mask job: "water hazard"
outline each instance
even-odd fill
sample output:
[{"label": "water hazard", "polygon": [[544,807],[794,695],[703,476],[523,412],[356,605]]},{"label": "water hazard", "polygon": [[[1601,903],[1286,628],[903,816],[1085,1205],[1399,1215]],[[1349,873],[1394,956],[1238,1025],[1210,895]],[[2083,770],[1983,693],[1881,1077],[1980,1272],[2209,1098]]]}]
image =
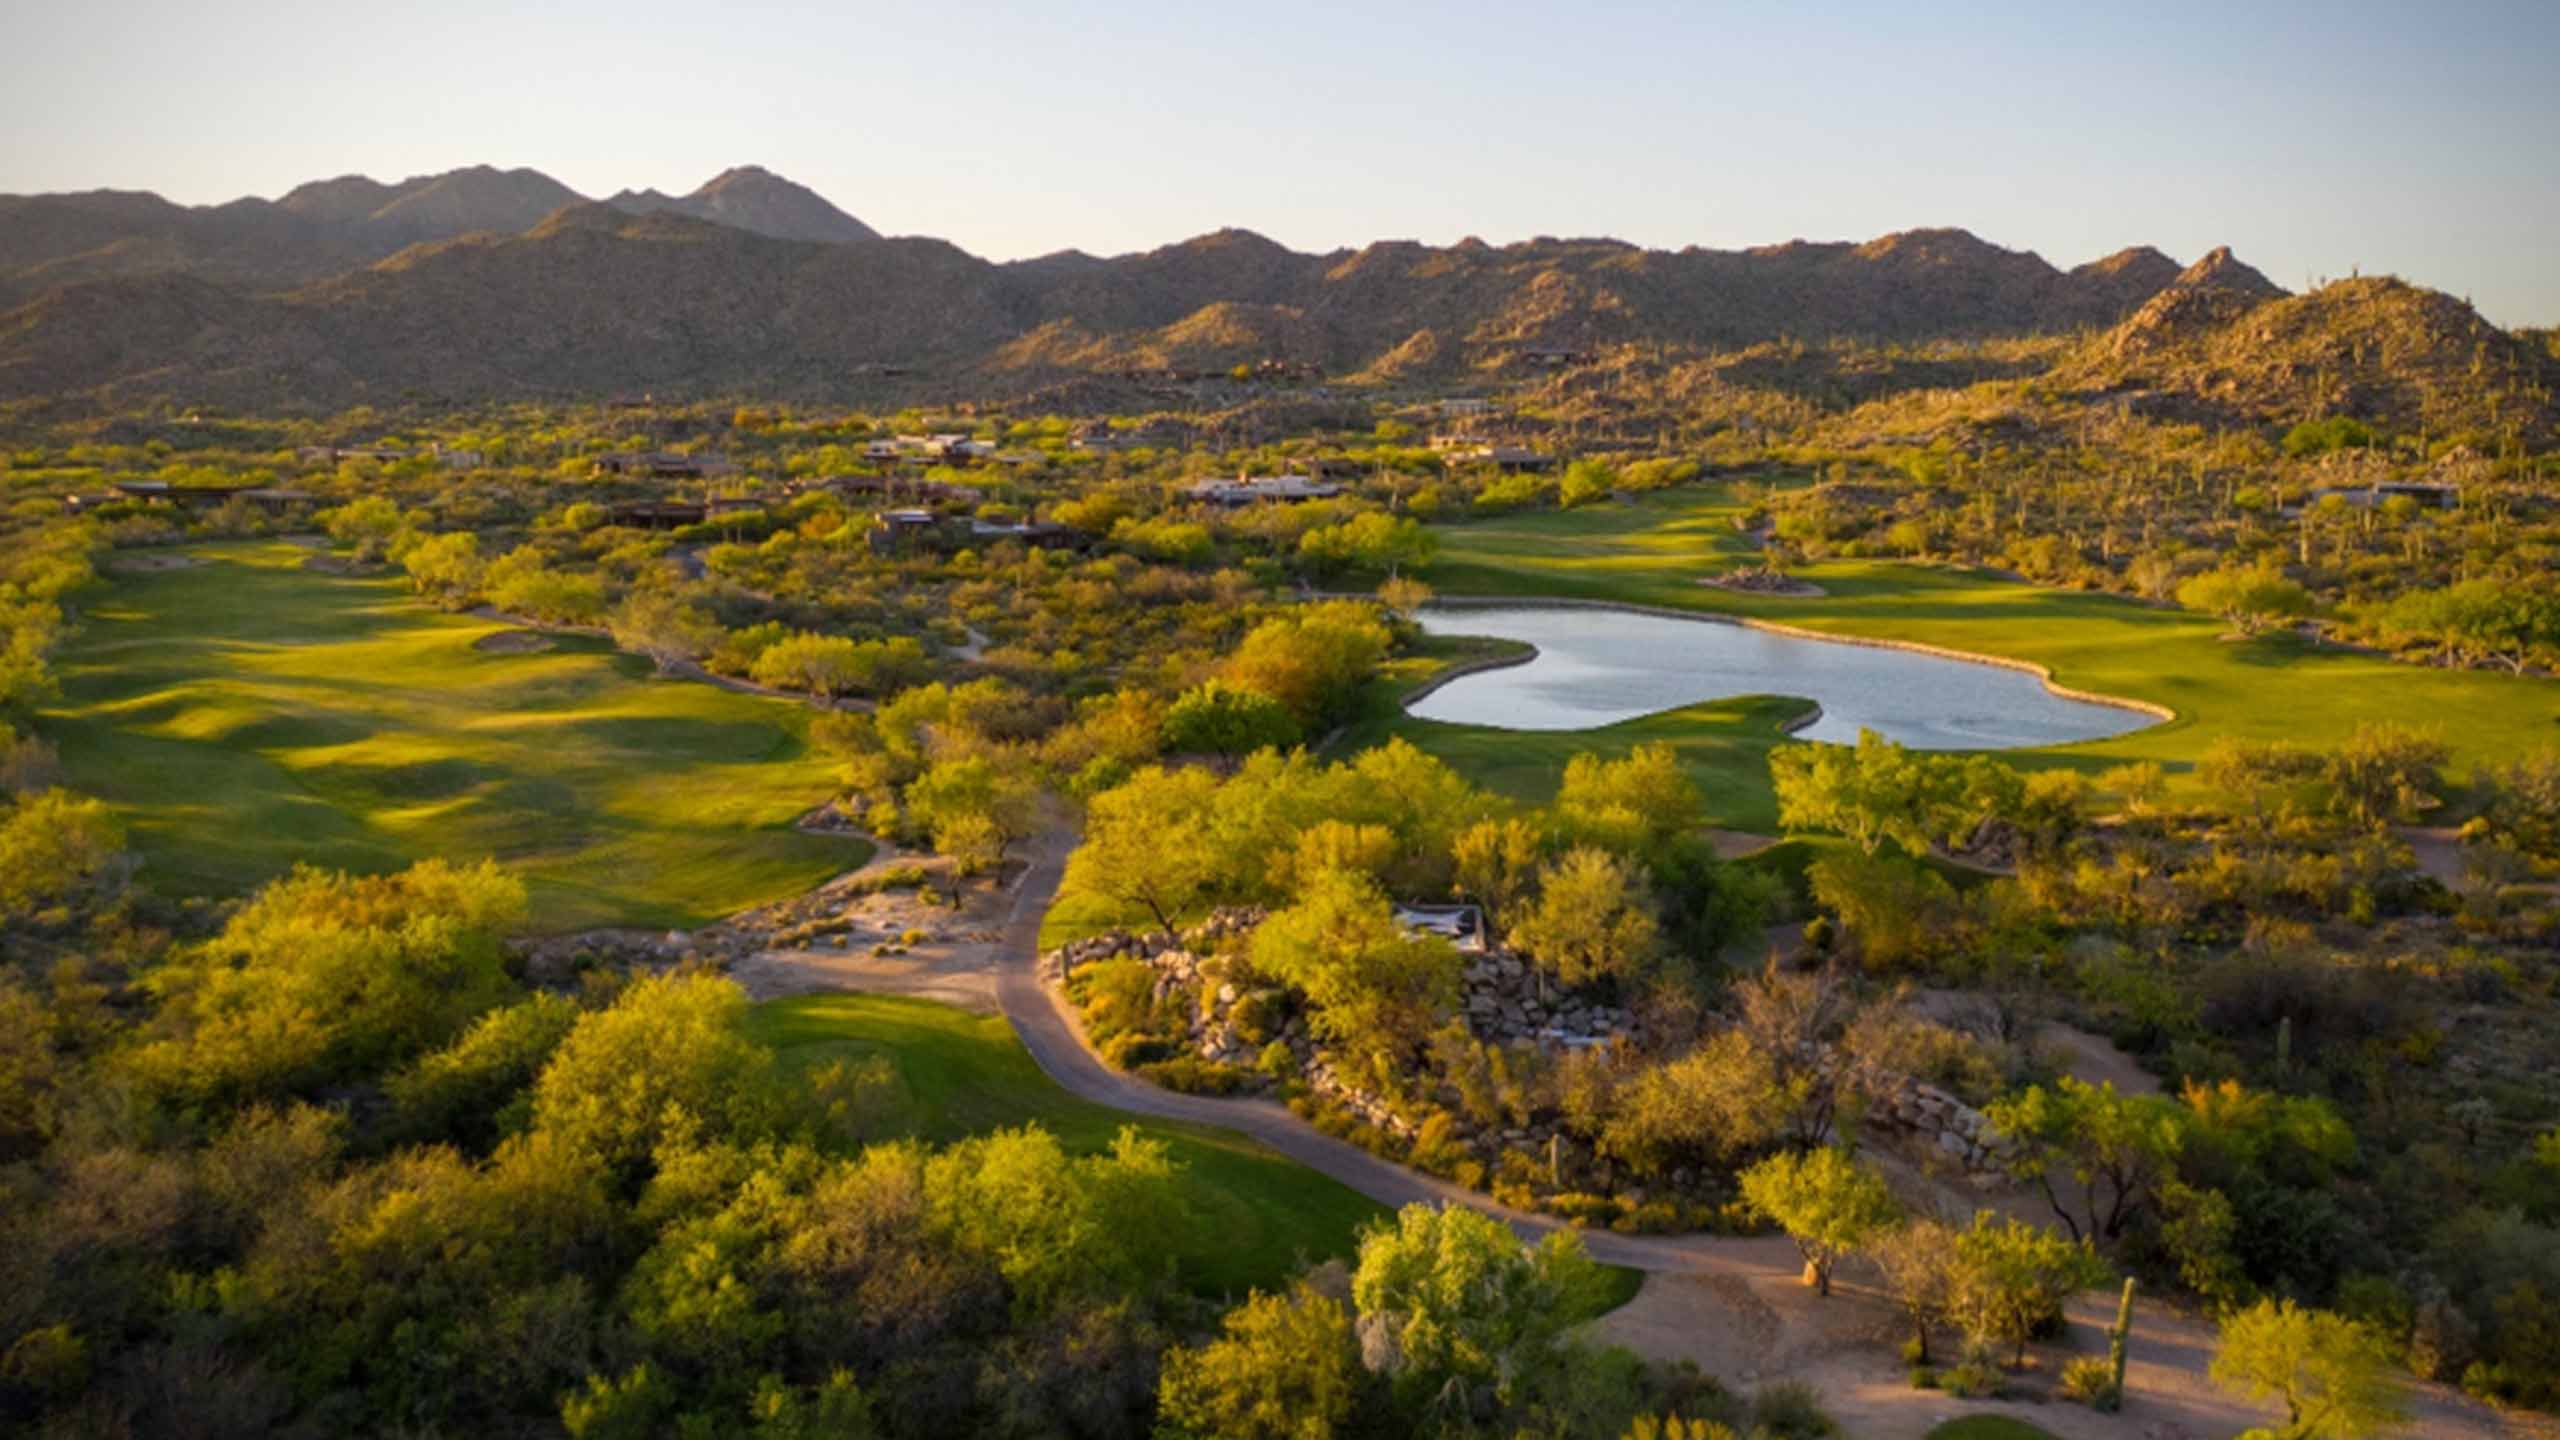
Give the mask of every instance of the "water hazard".
[{"label": "water hazard", "polygon": [[1525,606],[1428,607],[1419,622],[1430,634],[1488,636],[1534,644],[1540,654],[1530,663],[1463,676],[1413,704],[1411,714],[1435,721],[1520,730],[1583,730],[1702,701],[1758,694],[1805,697],[1821,705],[1822,718],[1799,734],[1806,739],[1849,743],[1863,727],[1918,750],[2032,748],[2119,735],[2156,723],[2146,712],[2055,695],[2031,672],[1917,652],[1780,634],[1708,619],[1693,620],[1621,610]]}]

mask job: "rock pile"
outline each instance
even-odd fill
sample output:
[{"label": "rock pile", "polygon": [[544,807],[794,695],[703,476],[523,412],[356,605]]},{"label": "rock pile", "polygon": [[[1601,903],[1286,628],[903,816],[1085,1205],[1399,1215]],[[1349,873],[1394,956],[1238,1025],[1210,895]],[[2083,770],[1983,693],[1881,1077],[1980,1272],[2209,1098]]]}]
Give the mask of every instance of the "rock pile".
[{"label": "rock pile", "polygon": [[[1552,986],[1542,986],[1527,961],[1503,951],[1468,955],[1463,973],[1460,1007],[1472,1033],[1483,1042],[1503,1044],[1527,1043],[1574,1050],[1604,1043],[1626,1030],[1631,1018],[1622,1007],[1601,1004]],[[1156,994],[1159,1001],[1179,990],[1198,989],[1205,993],[1195,1009],[1194,1036],[1205,1059],[1234,1054],[1233,1045],[1209,1043],[1216,1033],[1227,1028],[1227,1014],[1239,1000],[1278,992],[1241,992],[1221,975],[1204,973],[1204,956],[1229,938],[1249,933],[1266,917],[1259,909],[1221,909],[1178,939],[1112,930],[1056,949],[1041,957],[1044,976],[1061,982],[1076,969],[1110,959],[1133,957],[1158,971]]]},{"label": "rock pile", "polygon": [[1889,1088],[1869,1114],[1870,1122],[1907,1132],[1935,1149],[1978,1181],[1987,1183],[2005,1174],[2017,1147],[2000,1134],[1985,1115],[1940,1088],[1906,1078],[1898,1086]]},{"label": "rock pile", "polygon": [[1542,987],[1529,964],[1517,956],[1497,951],[1469,957],[1462,979],[1462,1010],[1475,1037],[1490,1043],[1532,1043],[1551,1048],[1577,1049],[1602,1044],[1628,1029],[1629,1016],[1623,1008],[1596,1003],[1552,987]]}]

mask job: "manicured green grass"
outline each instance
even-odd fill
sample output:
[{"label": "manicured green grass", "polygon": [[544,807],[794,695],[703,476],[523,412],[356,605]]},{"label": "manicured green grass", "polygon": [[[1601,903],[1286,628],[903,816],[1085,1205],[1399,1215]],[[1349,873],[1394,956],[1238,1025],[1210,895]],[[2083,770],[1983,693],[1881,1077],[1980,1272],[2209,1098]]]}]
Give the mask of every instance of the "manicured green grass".
[{"label": "manicured green grass", "polygon": [[114,803],[129,825],[147,883],[173,893],[234,895],[302,863],[367,872],[397,869],[423,857],[496,858],[529,880],[538,930],[608,925],[687,926],[801,889],[866,856],[859,843],[801,834],[790,823],[834,788],[828,768],[810,752],[799,706],[651,676],[647,663],[577,637],[539,654],[482,653],[473,642],[506,626],[421,606],[393,580],[325,575],[300,568],[309,551],[282,543],[199,547],[205,565],[115,578],[61,654],[62,697],[38,719],[79,785]]},{"label": "manicured green grass", "polygon": [[1928,1431],[1927,1440],[2056,1440],[2052,1433],[2030,1423],[1999,1415],[1974,1415],[1947,1421]]},{"label": "manicured green grass", "polygon": [[[1841,560],[1806,566],[1792,572],[1827,589],[1825,597],[1773,597],[1701,587],[1696,581],[1742,562],[1752,553],[1732,525],[1741,508],[1726,489],[1712,486],[1657,493],[1635,502],[1442,526],[1440,555],[1423,576],[1443,594],[1577,597],[1755,617],[1826,632],[1910,641],[2042,664],[2060,685],[2168,705],[2178,718],[2119,737],[2006,754],[2021,764],[2099,770],[2133,761],[2158,760],[2179,784],[2208,745],[2225,736],[2332,746],[2368,720],[2434,727],[2453,750],[2456,775],[2560,742],[2560,682],[2486,672],[2436,670],[2280,638],[2231,643],[2215,618],[2103,595],[2038,587],[1968,570],[1875,560]],[[1620,731],[1693,735],[1692,769],[1712,798],[1715,823],[1746,829],[1768,824],[1766,774],[1752,769],[1767,749],[1734,714],[1735,701],[1718,701],[1594,731],[1555,735],[1473,731],[1399,718],[1387,726],[1491,784],[1535,767],[1542,755],[1621,742]]]},{"label": "manicured green grass", "polygon": [[1105,1150],[1124,1125],[1163,1141],[1183,1168],[1188,1234],[1164,1237],[1188,1286],[1210,1295],[1279,1288],[1303,1265],[1352,1254],[1359,1228],[1386,1212],[1356,1192],[1231,1133],[1134,1117],[1071,1097],[1041,1073],[1003,1020],[920,999],[834,993],[766,1002],[751,1013],[751,1032],[797,1067],[878,1055],[893,1063],[900,1081],[890,1128],[897,1133],[942,1143],[1006,1127],[1038,1123],[1076,1152]]},{"label": "manicured green grass", "polygon": [[1807,709],[1804,701],[1779,697],[1744,697],[1680,707],[1585,731],[1515,731],[1428,721],[1399,713],[1364,726],[1355,738],[1364,744],[1399,735],[1446,762],[1479,785],[1534,805],[1552,801],[1567,762],[1579,752],[1620,759],[1641,743],[1669,744],[1704,795],[1709,815],[1722,827],[1765,832],[1776,827],[1775,803],[1767,779],[1767,753],[1787,739],[1784,724]]}]

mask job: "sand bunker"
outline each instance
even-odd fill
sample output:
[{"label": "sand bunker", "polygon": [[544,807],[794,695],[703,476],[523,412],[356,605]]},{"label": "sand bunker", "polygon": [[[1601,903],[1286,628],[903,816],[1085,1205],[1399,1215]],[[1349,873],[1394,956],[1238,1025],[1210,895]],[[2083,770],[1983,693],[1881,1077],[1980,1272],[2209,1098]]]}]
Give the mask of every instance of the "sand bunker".
[{"label": "sand bunker", "polygon": [[473,642],[473,648],[480,652],[498,654],[529,654],[553,650],[556,643],[552,637],[535,631],[523,630],[506,630],[484,635]]}]

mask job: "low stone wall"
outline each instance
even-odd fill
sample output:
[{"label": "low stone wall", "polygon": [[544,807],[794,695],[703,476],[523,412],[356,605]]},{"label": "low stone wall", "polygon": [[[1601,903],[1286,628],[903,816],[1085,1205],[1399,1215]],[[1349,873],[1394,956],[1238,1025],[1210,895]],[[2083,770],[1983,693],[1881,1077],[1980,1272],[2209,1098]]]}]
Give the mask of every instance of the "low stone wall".
[{"label": "low stone wall", "polygon": [[1907,1079],[1879,1099],[1867,1116],[1869,1123],[1910,1136],[1928,1146],[1985,1186],[2004,1178],[2015,1151],[2015,1145],[2000,1134],[1985,1114],[1935,1086]]}]

